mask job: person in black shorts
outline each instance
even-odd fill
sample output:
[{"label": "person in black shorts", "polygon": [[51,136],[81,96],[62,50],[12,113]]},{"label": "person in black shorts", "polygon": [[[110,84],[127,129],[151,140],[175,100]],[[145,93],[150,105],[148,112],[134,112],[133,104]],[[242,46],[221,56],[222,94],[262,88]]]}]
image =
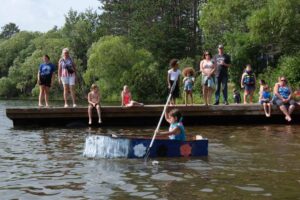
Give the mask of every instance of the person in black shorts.
[{"label": "person in black shorts", "polygon": [[52,85],[54,78],[54,72],[55,68],[54,64],[50,63],[50,58],[48,55],[44,55],[43,58],[44,63],[40,64],[38,73],[37,78],[40,90],[39,97],[39,101],[38,106],[40,107],[44,106],[42,103],[43,97],[45,101],[45,106],[47,107],[49,106],[48,102],[49,94],[49,90]]}]

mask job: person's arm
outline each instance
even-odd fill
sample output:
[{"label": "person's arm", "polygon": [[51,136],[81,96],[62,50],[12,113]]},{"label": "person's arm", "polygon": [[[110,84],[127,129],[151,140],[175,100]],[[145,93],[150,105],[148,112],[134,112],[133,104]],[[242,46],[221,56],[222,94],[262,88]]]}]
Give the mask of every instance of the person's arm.
[{"label": "person's arm", "polygon": [[62,69],[61,64],[61,58],[58,63],[58,81],[60,85],[61,83]]},{"label": "person's arm", "polygon": [[259,101],[266,100],[264,99],[263,98],[263,92],[260,92],[259,95]]},{"label": "person's arm", "polygon": [[213,64],[213,66],[211,71],[209,75],[209,76],[213,75],[216,69],[216,65],[214,61]]},{"label": "person's arm", "polygon": [[171,88],[170,75],[168,72],[167,76],[168,88],[170,89]]},{"label": "person's arm", "polygon": [[94,106],[94,104],[91,99],[91,92],[89,92],[88,95],[88,103]]},{"label": "person's arm", "polygon": [[243,73],[241,80],[241,88],[245,87],[244,86],[244,82],[243,84],[244,80],[245,73]]},{"label": "person's arm", "polygon": [[288,87],[290,91],[290,95],[288,97],[287,101],[291,100],[293,93],[291,87]]},{"label": "person's arm", "polygon": [[231,66],[231,60],[230,56],[226,54],[225,62],[223,62],[223,65],[227,67],[227,68]]},{"label": "person's arm", "polygon": [[124,106],[124,95],[122,90],[121,95],[121,106]]},{"label": "person's arm", "polygon": [[186,83],[184,82],[188,79],[187,78],[186,76],[183,80],[183,83]]},{"label": "person's arm", "polygon": [[37,74],[37,84],[41,83],[40,82],[40,69]]},{"label": "person's arm", "polygon": [[51,86],[53,86],[55,78],[55,73],[53,71],[51,79]]},{"label": "person's arm", "polygon": [[201,60],[199,65],[199,69],[201,73],[202,72],[202,68],[203,60]]},{"label": "person's arm", "polygon": [[165,120],[169,123],[171,123],[171,120],[170,120],[168,112],[165,112]]},{"label": "person's arm", "polygon": [[167,131],[159,132],[160,134],[165,135],[175,135],[180,134],[181,131],[179,127],[177,125],[177,127],[171,130],[172,131]]}]

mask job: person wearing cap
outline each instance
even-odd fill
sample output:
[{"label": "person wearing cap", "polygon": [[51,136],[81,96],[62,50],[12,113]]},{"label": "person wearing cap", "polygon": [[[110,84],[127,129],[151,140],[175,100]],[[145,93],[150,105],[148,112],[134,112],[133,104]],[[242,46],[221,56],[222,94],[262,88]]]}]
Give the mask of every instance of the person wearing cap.
[{"label": "person wearing cap", "polygon": [[222,86],[222,91],[225,105],[228,105],[228,94],[227,90],[228,76],[228,68],[230,67],[231,63],[231,59],[229,55],[224,53],[224,47],[221,43],[219,46],[218,44],[218,54],[214,56],[214,60],[217,66],[216,69],[215,74],[217,85],[216,83],[215,101],[214,105],[218,105],[219,104],[220,96],[220,92]]},{"label": "person wearing cap", "polygon": [[64,103],[65,101],[64,107],[67,108],[68,106],[67,100],[68,98],[69,90],[70,92],[73,104],[73,107],[76,107],[75,98],[75,88],[76,70],[76,66],[72,58],[70,57],[68,48],[64,48],[62,51],[62,57],[59,61],[58,66],[58,80],[61,85],[61,83],[63,84],[64,92],[63,94],[64,98]]}]

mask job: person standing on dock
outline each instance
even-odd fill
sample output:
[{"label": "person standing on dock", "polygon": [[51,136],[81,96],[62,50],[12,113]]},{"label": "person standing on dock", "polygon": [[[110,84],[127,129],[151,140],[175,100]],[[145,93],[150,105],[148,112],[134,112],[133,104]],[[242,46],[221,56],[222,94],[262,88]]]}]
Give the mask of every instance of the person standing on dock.
[{"label": "person standing on dock", "polygon": [[227,87],[228,81],[228,69],[231,65],[231,59],[229,55],[224,53],[224,48],[222,44],[221,43],[218,47],[218,53],[219,54],[215,55],[214,59],[216,62],[217,66],[215,75],[216,77],[217,85],[216,83],[215,101],[214,105],[219,105],[220,94],[221,86],[222,86],[223,97],[224,99],[224,104],[226,105],[230,104],[228,102],[228,91]]},{"label": "person standing on dock", "polygon": [[175,87],[172,92],[171,100],[170,103],[171,105],[175,105],[176,103],[176,98],[180,97],[179,96],[179,89],[180,77],[181,71],[179,70],[178,59],[172,59],[169,64],[171,68],[172,69],[168,70],[168,74],[167,78],[168,86],[169,90],[171,90],[173,84],[175,83]]},{"label": "person standing on dock", "polygon": [[62,57],[59,61],[58,66],[58,78],[60,85],[61,83],[63,84],[64,92],[63,94],[64,98],[64,103],[65,101],[64,107],[67,108],[68,106],[67,100],[68,98],[69,90],[70,92],[73,103],[73,107],[76,107],[75,98],[75,88],[76,70],[76,66],[72,58],[70,57],[68,48],[64,48],[62,51]]},{"label": "person standing on dock", "polygon": [[215,70],[215,63],[211,60],[212,56],[210,52],[206,51],[203,55],[203,59],[200,64],[200,70],[202,73],[202,83],[201,83],[203,91],[203,96],[205,105],[210,105],[211,103],[212,96],[213,90],[215,86],[215,74],[214,76]]},{"label": "person standing on dock", "polygon": [[102,123],[101,118],[100,105],[100,101],[101,97],[98,86],[96,84],[92,84],[91,89],[91,90],[88,94],[88,103],[89,103],[88,107],[89,125],[93,124],[92,123],[92,109],[95,108],[96,108],[98,116],[98,122],[99,124]]},{"label": "person standing on dock", "polygon": [[42,101],[43,97],[44,98],[46,107],[49,107],[48,101],[49,95],[49,90],[53,83],[54,79],[54,74],[55,68],[54,64],[50,63],[50,58],[48,55],[44,55],[43,57],[43,61],[44,63],[39,66],[39,69],[37,77],[38,82],[40,90],[39,97],[39,101],[38,106],[41,107],[43,106]]},{"label": "person standing on dock", "polygon": [[253,102],[253,97],[256,86],[256,79],[255,75],[252,70],[252,68],[250,64],[247,64],[246,68],[245,69],[243,75],[242,73],[241,84],[241,88],[244,88],[244,93],[243,100],[244,104],[247,104],[247,98],[249,95],[249,101],[251,105]]}]

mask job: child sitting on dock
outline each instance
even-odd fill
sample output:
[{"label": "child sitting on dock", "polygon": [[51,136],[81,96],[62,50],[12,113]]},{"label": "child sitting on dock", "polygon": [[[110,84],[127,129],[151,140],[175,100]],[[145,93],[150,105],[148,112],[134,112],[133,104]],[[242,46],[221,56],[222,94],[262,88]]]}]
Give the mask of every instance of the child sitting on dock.
[{"label": "child sitting on dock", "polygon": [[129,107],[138,106],[144,106],[144,104],[142,103],[137,102],[132,100],[131,93],[128,86],[126,84],[123,88],[123,91],[121,93],[122,101],[121,106]]},{"label": "child sitting on dock", "polygon": [[266,83],[263,87],[262,91],[260,93],[259,102],[263,105],[264,109],[264,110],[266,117],[270,117],[271,115],[271,94],[269,88],[267,84]]},{"label": "child sitting on dock", "polygon": [[181,112],[177,109],[174,109],[167,113],[166,111],[165,116],[166,121],[170,124],[169,131],[162,132],[158,132],[163,135],[168,135],[170,140],[176,140],[185,141],[186,139],[185,130],[182,121],[182,116]]},{"label": "child sitting on dock", "polygon": [[185,95],[185,103],[186,107],[188,103],[188,98],[190,98],[192,106],[193,104],[193,87],[195,79],[194,77],[195,71],[192,67],[186,67],[183,71],[183,75],[185,78],[183,80]]},{"label": "child sitting on dock", "polygon": [[251,105],[253,102],[253,96],[255,89],[256,80],[255,75],[252,70],[252,68],[250,64],[247,64],[246,69],[245,69],[241,79],[241,87],[244,88],[244,104],[247,104],[247,98],[249,95],[249,99]]},{"label": "child sitting on dock", "polygon": [[101,98],[99,90],[97,85],[96,84],[92,84],[90,91],[88,94],[88,104],[89,102],[88,109],[89,123],[91,126],[92,122],[92,109],[95,108],[96,108],[98,116],[98,122],[99,124],[103,122],[101,120],[100,103],[100,98]]}]

